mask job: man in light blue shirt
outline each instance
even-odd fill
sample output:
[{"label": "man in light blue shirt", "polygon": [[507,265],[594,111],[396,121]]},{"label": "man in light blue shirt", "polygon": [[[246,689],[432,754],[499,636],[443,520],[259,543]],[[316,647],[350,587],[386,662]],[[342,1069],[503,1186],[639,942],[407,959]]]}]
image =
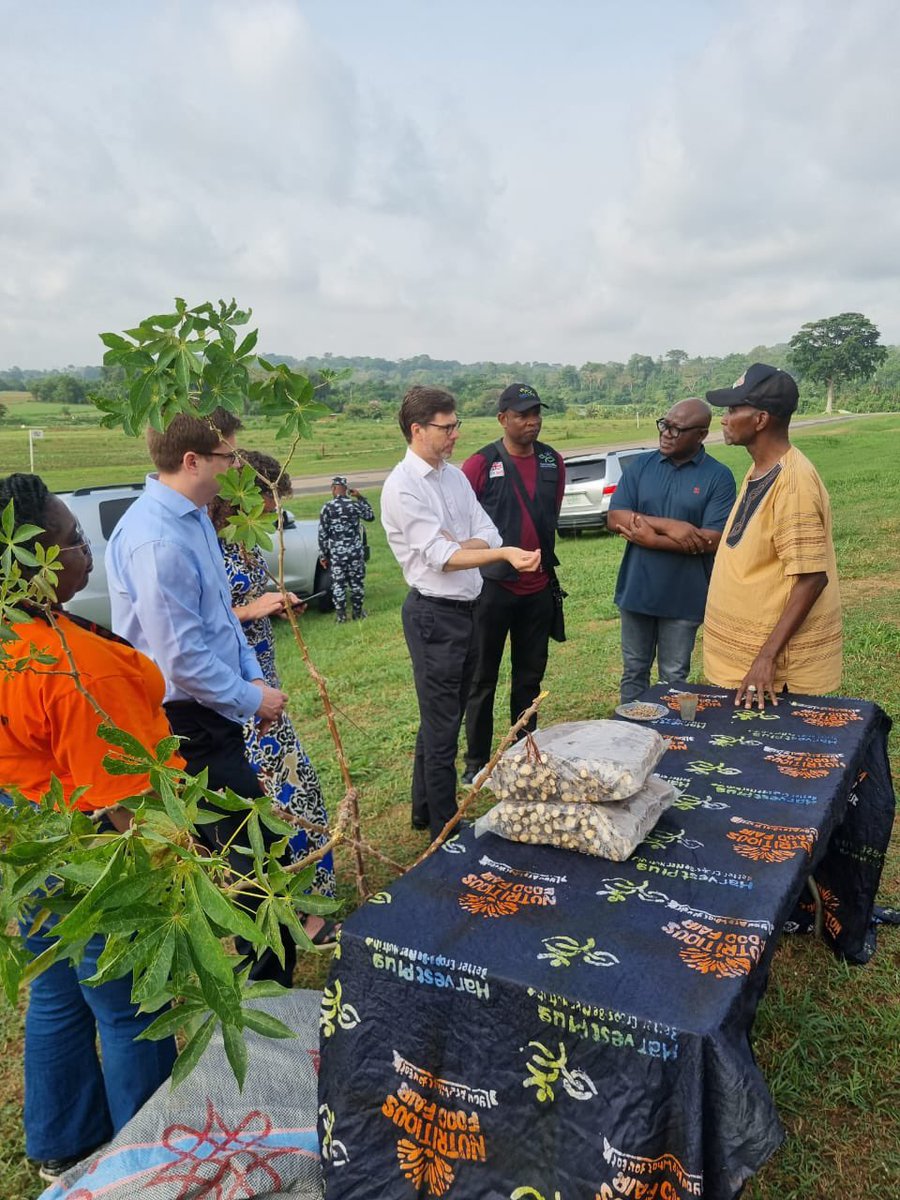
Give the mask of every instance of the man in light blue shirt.
[{"label": "man in light blue shirt", "polygon": [[[165,703],[195,701],[239,726],[256,713],[264,725],[279,717],[286,700],[285,694],[266,685],[257,660],[232,610],[229,584],[216,534],[205,508],[218,492],[218,476],[236,461],[233,438],[241,423],[231,414],[218,409],[219,438],[204,422],[180,415],[163,435],[151,430],[148,440],[160,474],[147,476],[145,492],[123,516],[109,540],[106,561],[113,630],[156,661],[166,680]],[[184,435],[196,432],[204,449],[182,449],[187,443],[198,444],[197,439]]]},{"label": "man in light blue shirt", "polygon": [[[179,413],[164,433],[148,430],[148,447],[159,474],[148,476],[145,491],[123,516],[108,542],[106,563],[113,629],[156,662],[166,681],[164,705],[173,732],[182,738],[180,750],[192,775],[207,769],[210,789],[229,787],[249,799],[264,795],[245,753],[242,723],[255,715],[263,732],[282,714],[287,694],[266,684],[256,657],[232,611],[230,589],[220,548],[205,506],[218,494],[218,476],[237,461],[233,439],[241,424],[235,415],[217,408],[206,421]],[[253,965],[252,978],[274,978],[290,987],[294,956],[293,939],[286,938],[284,968],[269,950]],[[235,813],[199,828],[213,851],[229,843],[237,830]],[[252,872],[252,863],[231,854],[235,869]]]},{"label": "man in light blue shirt", "polygon": [[260,667],[232,610],[228,584],[214,530],[204,508],[154,475],[147,475],[144,495],[126,512],[111,537],[107,553],[113,629],[157,662],[166,680],[165,702],[194,700],[240,725],[257,712],[263,699],[262,690],[254,681],[263,679]]}]

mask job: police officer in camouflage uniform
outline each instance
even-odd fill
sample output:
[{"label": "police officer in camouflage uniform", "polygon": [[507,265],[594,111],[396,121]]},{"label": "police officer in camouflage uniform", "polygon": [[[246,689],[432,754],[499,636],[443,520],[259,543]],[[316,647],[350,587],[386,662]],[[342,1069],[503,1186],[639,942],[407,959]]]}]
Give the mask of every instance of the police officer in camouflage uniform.
[{"label": "police officer in camouflage uniform", "polygon": [[366,618],[367,614],[363,607],[365,566],[363,534],[360,521],[374,521],[374,513],[370,505],[355,488],[348,491],[348,482],[345,476],[335,476],[332,481],[332,500],[323,505],[319,520],[319,553],[322,566],[331,569],[333,602],[335,606],[337,624],[346,622],[346,593],[349,588],[352,604],[352,616],[354,620]]}]

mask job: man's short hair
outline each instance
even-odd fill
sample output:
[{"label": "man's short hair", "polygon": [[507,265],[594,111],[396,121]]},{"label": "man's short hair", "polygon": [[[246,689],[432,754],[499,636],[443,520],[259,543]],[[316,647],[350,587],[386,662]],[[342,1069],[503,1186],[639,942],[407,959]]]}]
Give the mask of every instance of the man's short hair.
[{"label": "man's short hair", "polygon": [[208,455],[215,451],[222,441],[242,428],[242,422],[235,414],[219,406],[206,417],[199,418],[183,413],[177,414],[163,433],[151,428],[147,432],[147,444],[152,461],[158,470],[167,473],[174,473],[180,468],[185,454],[190,451],[200,455]]},{"label": "man's short hair", "polygon": [[437,413],[456,412],[456,401],[453,395],[446,390],[416,385],[410,388],[402,400],[398,416],[399,425],[407,442],[412,442],[412,424],[427,425]]}]

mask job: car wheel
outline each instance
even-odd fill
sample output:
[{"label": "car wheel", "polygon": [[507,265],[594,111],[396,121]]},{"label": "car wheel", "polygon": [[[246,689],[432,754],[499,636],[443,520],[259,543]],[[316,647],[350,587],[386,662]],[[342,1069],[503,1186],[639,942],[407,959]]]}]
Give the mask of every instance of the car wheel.
[{"label": "car wheel", "polygon": [[314,588],[314,594],[324,590],[326,594],[313,603],[319,612],[330,612],[334,608],[331,593],[332,582],[330,569],[324,568],[319,564],[316,569]]},{"label": "car wheel", "polygon": [[569,537],[573,531],[568,528],[564,529],[559,527],[557,530],[557,535],[561,538]]}]

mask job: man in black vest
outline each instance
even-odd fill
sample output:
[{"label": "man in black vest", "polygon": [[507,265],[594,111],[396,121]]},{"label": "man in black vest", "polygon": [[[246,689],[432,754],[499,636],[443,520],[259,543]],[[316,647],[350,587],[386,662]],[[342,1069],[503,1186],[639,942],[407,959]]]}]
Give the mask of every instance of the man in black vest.
[{"label": "man in black vest", "polygon": [[542,424],[542,402],[533,387],[515,383],[506,388],[498,400],[498,420],[504,432],[501,439],[482,448],[461,465],[478,499],[503,536],[503,544],[542,551],[541,567],[536,573],[518,573],[503,562],[483,568],[484,584],[477,611],[477,663],[466,711],[467,753],[463,783],[470,783],[491,755],[493,736],[493,707],[500,666],[508,634],[511,648],[510,720],[512,724],[539,693],[548,655],[548,642],[556,611],[550,582],[557,560],[554,552],[556,523],[565,484],[564,460],[555,450],[537,440]]}]

